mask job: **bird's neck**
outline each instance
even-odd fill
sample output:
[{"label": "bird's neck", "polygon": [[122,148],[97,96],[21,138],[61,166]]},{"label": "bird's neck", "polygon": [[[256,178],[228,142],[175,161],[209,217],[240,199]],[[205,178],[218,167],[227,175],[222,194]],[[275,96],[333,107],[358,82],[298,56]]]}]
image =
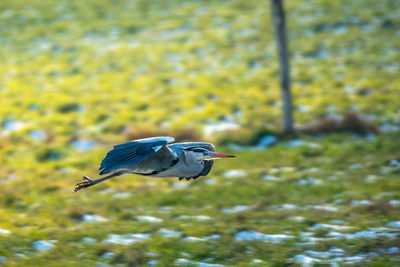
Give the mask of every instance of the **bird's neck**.
[{"label": "bird's neck", "polygon": [[184,161],[186,165],[191,165],[197,163],[201,163],[202,161],[202,160],[198,158],[197,154],[191,151],[188,151],[184,152]]}]

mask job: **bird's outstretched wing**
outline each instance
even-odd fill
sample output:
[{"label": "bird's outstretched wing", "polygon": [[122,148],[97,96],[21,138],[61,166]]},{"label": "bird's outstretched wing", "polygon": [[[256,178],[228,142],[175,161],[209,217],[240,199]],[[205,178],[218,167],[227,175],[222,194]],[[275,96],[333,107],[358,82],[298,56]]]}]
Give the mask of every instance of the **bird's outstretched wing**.
[{"label": "bird's outstretched wing", "polygon": [[184,142],[182,143],[176,143],[168,145],[168,147],[174,148],[174,147],[182,149],[187,149],[194,148],[198,147],[206,149],[210,151],[215,151],[215,149],[214,145],[210,143],[198,142]]},{"label": "bird's outstretched wing", "polygon": [[99,170],[100,170],[100,175],[102,175],[121,168],[128,167],[134,164],[141,162],[160,150],[163,146],[174,141],[174,138],[170,137],[154,137],[148,138],[135,140],[125,143],[114,146],[112,150],[108,152],[106,156],[101,163]]}]

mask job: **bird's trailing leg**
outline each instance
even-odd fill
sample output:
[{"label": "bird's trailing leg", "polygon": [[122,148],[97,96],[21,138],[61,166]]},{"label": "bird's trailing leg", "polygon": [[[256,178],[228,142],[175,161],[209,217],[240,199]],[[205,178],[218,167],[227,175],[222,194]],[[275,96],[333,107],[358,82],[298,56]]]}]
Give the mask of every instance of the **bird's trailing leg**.
[{"label": "bird's trailing leg", "polygon": [[94,180],[93,180],[86,176],[83,176],[83,179],[86,180],[86,181],[76,184],[76,186],[73,190],[73,192],[76,192],[82,189],[92,186],[101,182],[109,179],[126,173],[127,172],[121,171],[120,172],[116,172],[108,176]]}]

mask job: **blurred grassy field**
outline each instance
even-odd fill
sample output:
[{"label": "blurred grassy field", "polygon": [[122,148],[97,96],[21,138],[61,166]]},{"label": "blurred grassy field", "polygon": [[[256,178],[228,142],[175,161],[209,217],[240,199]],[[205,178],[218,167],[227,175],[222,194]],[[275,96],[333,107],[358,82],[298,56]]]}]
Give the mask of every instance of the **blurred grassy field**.
[{"label": "blurred grassy field", "polygon": [[[322,116],[337,117],[348,111],[356,112],[380,127],[382,134],[363,136],[347,133],[313,136],[298,136],[294,140],[281,137],[270,149],[234,151],[231,144],[256,145],[258,134],[280,129],[281,108],[276,51],[269,1],[239,0],[213,1],[125,1],[22,1],[0,1],[0,184],[0,266],[140,266],[144,265],[245,266],[349,265],[394,266],[400,264],[400,135],[400,2],[388,0],[380,1],[286,1],[292,65],[295,118],[298,125],[305,125]],[[191,182],[133,176],[120,177],[74,195],[71,190],[83,174],[96,178],[98,164],[112,145],[136,137],[158,133],[178,136],[182,139],[203,139],[222,144],[217,151],[236,154],[238,159],[217,161],[209,176]],[[226,133],[206,131],[222,123],[239,129]]]}]

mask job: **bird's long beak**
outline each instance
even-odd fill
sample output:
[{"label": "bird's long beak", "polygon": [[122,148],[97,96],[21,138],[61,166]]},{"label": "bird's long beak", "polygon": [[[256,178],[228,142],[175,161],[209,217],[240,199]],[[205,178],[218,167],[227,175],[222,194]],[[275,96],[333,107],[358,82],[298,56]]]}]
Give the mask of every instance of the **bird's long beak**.
[{"label": "bird's long beak", "polygon": [[210,159],[226,158],[233,158],[237,156],[227,154],[214,152],[211,152],[209,153]]}]

